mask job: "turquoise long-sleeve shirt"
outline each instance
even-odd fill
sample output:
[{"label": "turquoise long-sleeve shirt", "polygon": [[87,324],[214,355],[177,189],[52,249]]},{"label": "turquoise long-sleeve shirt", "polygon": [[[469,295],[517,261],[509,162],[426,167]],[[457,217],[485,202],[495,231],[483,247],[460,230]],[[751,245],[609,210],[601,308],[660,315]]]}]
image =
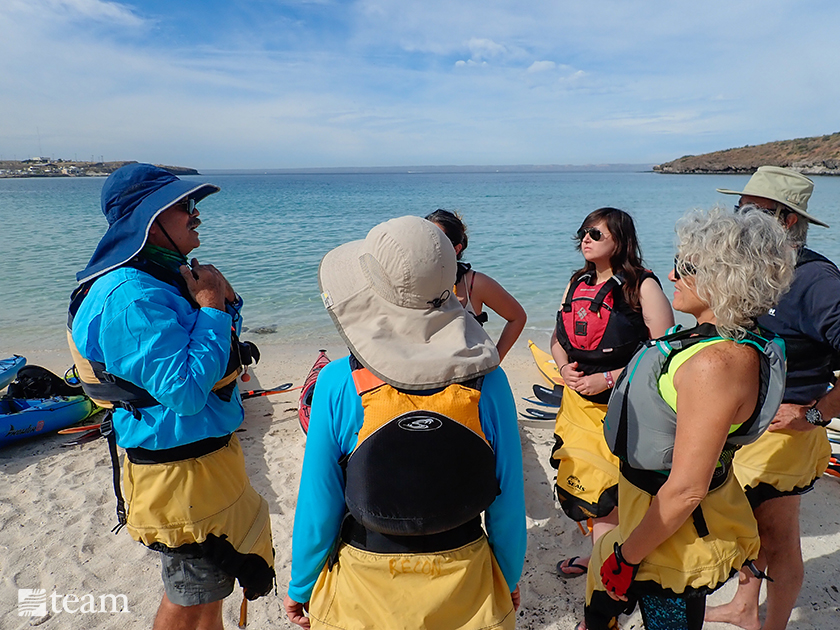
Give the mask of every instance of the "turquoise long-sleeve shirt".
[{"label": "turquoise long-sleeve shirt", "polygon": [[224,402],[210,391],[225,373],[230,351],[232,322],[241,327],[239,315],[241,300],[227,312],[209,308],[196,309],[184,298],[176,287],[161,281],[138,269],[123,267],[110,272],[95,281],[74,318],[72,330],[73,339],[81,354],[89,360],[103,362],[107,371],[145,389],[162,404],[140,409],[143,418],[138,420],[125,410],[115,409],[113,420],[118,445],[125,448],[140,447],[152,450],[168,449],[211,437],[219,437],[232,433],[242,422],[244,414],[239,393],[236,388],[230,401]]},{"label": "turquoise long-sleeve shirt", "polygon": [[[319,374],[314,393],[294,523],[291,580],[288,590],[289,598],[299,602],[309,601],[316,580],[336,540],[345,511],[343,475],[339,462],[341,457],[352,452],[356,445],[357,434],[363,423],[363,408],[352,378],[350,363],[349,357],[327,364]],[[514,400],[506,376],[500,367],[485,377],[479,402],[479,415],[482,428],[496,455],[496,474],[501,491],[485,513],[485,524],[490,545],[510,589],[514,590],[522,572],[526,547],[526,530],[521,446]]]}]

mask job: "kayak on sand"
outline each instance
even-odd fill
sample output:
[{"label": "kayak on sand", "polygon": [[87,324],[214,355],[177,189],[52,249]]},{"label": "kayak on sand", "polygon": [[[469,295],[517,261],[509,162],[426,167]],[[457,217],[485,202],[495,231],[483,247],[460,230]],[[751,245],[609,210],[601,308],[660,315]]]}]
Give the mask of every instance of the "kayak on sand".
[{"label": "kayak on sand", "polygon": [[312,399],[316,382],[321,369],[330,361],[326,354],[326,350],[319,350],[319,355],[305,380],[302,388],[298,411],[300,425],[305,434],[308,432],[311,409]]},{"label": "kayak on sand", "polygon": [[57,396],[39,399],[22,399],[7,397],[0,398],[0,448],[16,441],[43,435],[67,427],[84,419],[98,409],[87,396]]},{"label": "kayak on sand", "polygon": [[540,372],[549,384],[553,386],[564,386],[565,384],[556,364],[552,356],[548,353],[538,348],[532,340],[528,340],[528,345],[537,366]]},{"label": "kayak on sand", "polygon": [[24,357],[17,355],[12,355],[14,356],[4,359],[0,359],[0,391],[8,385],[15,379],[18,371],[26,364],[26,360]]}]

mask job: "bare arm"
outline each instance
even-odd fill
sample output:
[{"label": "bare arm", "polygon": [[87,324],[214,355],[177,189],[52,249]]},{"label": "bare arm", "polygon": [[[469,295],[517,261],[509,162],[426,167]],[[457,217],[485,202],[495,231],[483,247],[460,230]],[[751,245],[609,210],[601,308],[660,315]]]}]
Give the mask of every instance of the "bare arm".
[{"label": "bare arm", "polygon": [[487,306],[506,320],[506,322],[496,346],[501,360],[504,358],[519,336],[524,328],[527,318],[526,312],[516,299],[497,282],[485,274],[473,271],[474,275],[473,286],[470,298],[476,313],[481,313],[483,306]]},{"label": "bare arm", "polygon": [[[556,327],[552,332],[550,343],[550,352],[558,368],[561,372],[561,377],[563,367],[569,363],[569,359],[567,353],[560,344],[557,338]],[[564,291],[562,300],[564,302],[570,286],[568,283]]]},{"label": "bare arm", "polygon": [[805,411],[816,403],[816,407],[821,413],[824,419],[840,416],[840,386],[835,386],[822,397],[816,401],[803,405],[791,403],[783,403],[771,423],[768,429],[770,431],[787,430],[808,431],[815,429],[816,425],[810,424],[805,418]]},{"label": "bare arm", "polygon": [[643,317],[651,338],[655,339],[666,334],[667,330],[674,325],[674,316],[672,307],[658,283],[652,278],[646,278],[642,283],[640,289],[640,303]]},{"label": "bare arm", "polygon": [[840,386],[835,386],[830,390],[821,398],[817,402],[816,406],[820,411],[824,419],[825,418],[831,418],[840,416]]},{"label": "bare arm", "polygon": [[[674,381],[677,392],[677,426],[672,468],[668,478],[653,500],[650,507],[638,526],[630,535],[622,547],[624,557],[631,563],[638,563],[674,533],[688,518],[707,493],[710,481],[732,424],[746,421],[754,410],[758,394],[758,357],[752,349],[729,342],[724,342],[702,350],[678,369]],[[740,384],[737,388],[731,386],[734,381]]]}]

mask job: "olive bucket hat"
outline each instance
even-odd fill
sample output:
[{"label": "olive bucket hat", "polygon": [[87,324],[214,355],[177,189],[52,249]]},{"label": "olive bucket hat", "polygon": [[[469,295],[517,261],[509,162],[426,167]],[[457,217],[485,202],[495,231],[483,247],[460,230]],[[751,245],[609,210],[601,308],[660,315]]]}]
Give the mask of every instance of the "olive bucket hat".
[{"label": "olive bucket hat", "polygon": [[490,372],[499,365],[499,356],[494,344],[485,331],[462,306],[453,292],[457,265],[455,251],[447,237],[436,225],[420,217],[406,216],[387,221],[372,228],[365,239],[344,244],[332,250],[321,260],[319,278],[323,301],[338,331],[355,357],[376,376],[393,386],[409,390],[430,389],[468,380]]},{"label": "olive bucket hat", "polygon": [[119,168],[108,176],[101,191],[101,209],[108,222],[109,226],[85,269],[76,274],[77,282],[83,283],[124,264],[140,252],[145,244],[152,223],[163,211],[185,199],[193,199],[196,203],[209,195],[217,192],[221,189],[213,184],[182,180],[165,169],[150,164],[132,163]]},{"label": "olive bucket hat", "polygon": [[829,226],[807,212],[807,205],[813,191],[814,185],[812,180],[796,171],[776,166],[760,166],[752,176],[742,192],[725,189],[717,189],[719,193],[744,196],[745,195],[765,198],[783,204],[812,223],[825,227]]}]

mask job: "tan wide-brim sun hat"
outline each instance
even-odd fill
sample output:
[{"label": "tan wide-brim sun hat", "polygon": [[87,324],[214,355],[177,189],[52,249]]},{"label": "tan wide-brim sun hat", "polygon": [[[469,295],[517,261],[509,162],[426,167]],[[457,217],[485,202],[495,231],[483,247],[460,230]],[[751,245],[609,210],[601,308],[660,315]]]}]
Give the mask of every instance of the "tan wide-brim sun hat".
[{"label": "tan wide-brim sun hat", "polygon": [[746,195],[766,198],[783,204],[812,223],[825,227],[830,226],[807,212],[807,205],[814,188],[814,182],[807,177],[795,171],[781,167],[769,166],[761,166],[751,177],[743,191],[736,191],[725,189],[717,189],[719,193],[743,196]]},{"label": "tan wide-brim sun hat", "polygon": [[364,240],[354,241],[335,248],[322,259],[319,270],[319,280],[323,301],[338,331],[355,357],[374,374],[392,386],[410,390],[430,389],[468,380],[492,371],[499,365],[499,355],[493,342],[471,314],[464,309],[453,292],[457,266],[455,251],[445,234],[434,224],[420,217],[406,216],[387,221],[374,227]]}]

